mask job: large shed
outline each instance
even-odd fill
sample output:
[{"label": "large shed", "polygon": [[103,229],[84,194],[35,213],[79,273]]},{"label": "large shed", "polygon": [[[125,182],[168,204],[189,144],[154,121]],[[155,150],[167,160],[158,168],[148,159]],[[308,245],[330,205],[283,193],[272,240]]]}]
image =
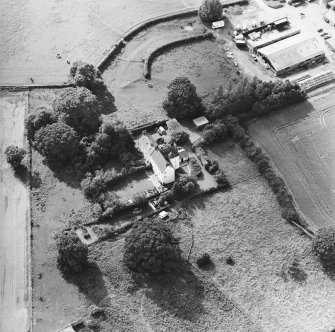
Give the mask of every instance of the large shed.
[{"label": "large shed", "polygon": [[319,43],[316,38],[306,34],[301,34],[294,36],[265,47],[258,50],[258,52],[271,67],[278,76],[289,72],[300,66],[301,67],[315,61],[322,61],[325,56],[324,50]]}]

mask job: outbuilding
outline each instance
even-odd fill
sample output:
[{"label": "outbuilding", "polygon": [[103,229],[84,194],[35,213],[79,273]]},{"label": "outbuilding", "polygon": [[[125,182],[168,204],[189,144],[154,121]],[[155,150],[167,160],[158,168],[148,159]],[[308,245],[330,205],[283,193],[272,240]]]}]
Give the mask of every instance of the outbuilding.
[{"label": "outbuilding", "polygon": [[198,131],[199,130],[200,130],[204,128],[209,122],[206,117],[202,116],[200,117],[199,117],[193,120],[193,122],[195,125]]}]

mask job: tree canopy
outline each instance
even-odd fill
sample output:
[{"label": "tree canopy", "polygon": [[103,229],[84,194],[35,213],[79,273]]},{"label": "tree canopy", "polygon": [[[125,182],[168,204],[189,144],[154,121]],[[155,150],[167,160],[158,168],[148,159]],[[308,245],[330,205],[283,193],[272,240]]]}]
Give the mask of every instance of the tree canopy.
[{"label": "tree canopy", "polygon": [[82,61],[74,61],[70,69],[69,79],[69,83],[71,83],[78,87],[84,87],[90,90],[98,99],[101,105],[103,113],[109,113],[115,110],[114,102],[114,98],[107,88],[101,76],[100,72],[94,65],[86,63]]},{"label": "tree canopy", "polygon": [[317,256],[324,260],[328,260],[332,259],[333,261],[335,258],[335,229],[334,227],[330,227],[328,228],[324,228],[320,229],[317,231],[313,240],[313,250]]},{"label": "tree canopy", "polygon": [[7,162],[16,170],[23,165],[21,163],[27,152],[23,149],[18,147],[18,146],[11,145],[6,148],[5,153]]},{"label": "tree canopy", "polygon": [[201,19],[202,20],[206,22],[211,22],[220,20],[222,17],[223,11],[223,7],[219,0],[203,0],[203,1],[199,9],[199,15]]},{"label": "tree canopy", "polygon": [[37,108],[35,113],[31,114],[29,114],[25,122],[26,129],[28,138],[32,140],[34,140],[35,133],[41,128],[47,125],[47,124],[51,124],[57,122],[57,117],[55,113],[49,110],[45,107],[41,107]]},{"label": "tree canopy", "polygon": [[176,77],[168,86],[168,90],[169,88],[167,99],[164,100],[163,105],[164,110],[165,110],[170,118],[185,119],[189,118],[193,118],[199,115],[202,111],[202,103],[201,99],[196,92],[196,88],[190,81],[187,77]]},{"label": "tree canopy", "polygon": [[141,222],[135,224],[130,234],[126,237],[125,241],[124,262],[130,269],[136,272],[155,274],[170,271],[181,258],[181,251],[179,247],[179,242],[173,235],[170,229],[163,221],[156,219],[146,219]]},{"label": "tree canopy", "polygon": [[84,136],[93,134],[97,132],[100,125],[101,106],[96,97],[87,89],[83,87],[77,88],[67,88],[62,90],[56,97],[53,103],[54,110],[59,116],[62,121],[76,130],[80,135]]},{"label": "tree canopy", "polygon": [[34,142],[34,146],[47,160],[52,161],[59,161],[63,163],[68,162],[72,158],[77,155],[79,147],[79,138],[75,130],[69,126],[61,122],[57,122],[43,127],[36,132]]},{"label": "tree canopy", "polygon": [[58,253],[57,261],[59,269],[64,272],[81,272],[87,263],[88,249],[87,245],[83,244],[75,232],[73,230],[69,231],[63,231],[56,236],[56,242]]}]

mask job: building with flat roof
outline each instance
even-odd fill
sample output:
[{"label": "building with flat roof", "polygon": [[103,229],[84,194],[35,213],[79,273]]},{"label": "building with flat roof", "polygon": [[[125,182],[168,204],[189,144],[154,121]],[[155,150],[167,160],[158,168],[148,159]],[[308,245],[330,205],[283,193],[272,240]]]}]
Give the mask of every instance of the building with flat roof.
[{"label": "building with flat roof", "polygon": [[325,57],[325,52],[315,37],[312,37],[306,34],[300,34],[277,42],[268,46],[259,49],[258,52],[263,58],[265,62],[269,64],[271,68],[278,76],[289,72],[299,67],[302,67],[309,64],[314,61],[322,61]]}]

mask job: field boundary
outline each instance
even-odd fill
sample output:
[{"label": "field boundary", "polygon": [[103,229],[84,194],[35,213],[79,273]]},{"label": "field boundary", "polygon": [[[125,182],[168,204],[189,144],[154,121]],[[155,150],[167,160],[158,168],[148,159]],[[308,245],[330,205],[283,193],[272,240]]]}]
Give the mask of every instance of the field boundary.
[{"label": "field boundary", "polygon": [[207,32],[205,33],[196,35],[184,38],[183,38],[166,43],[158,47],[150,53],[146,59],[144,60],[144,64],[143,75],[145,79],[151,79],[151,65],[155,57],[156,57],[166,51],[173,48],[184,44],[197,42],[202,40],[215,38],[212,32]]},{"label": "field boundary", "polygon": [[0,90],[13,91],[22,91],[34,89],[57,89],[62,88],[75,87],[75,85],[73,84],[50,84],[36,85],[32,84],[30,85],[0,85]]},{"label": "field boundary", "polygon": [[198,13],[198,7],[188,8],[184,9],[174,12],[166,14],[161,15],[150,19],[145,20],[139,23],[138,23],[128,30],[122,38],[112,46],[96,65],[97,69],[98,68],[102,73],[109,63],[121,50],[126,44],[132,38],[141,31],[155,24],[170,20],[176,18],[181,17],[185,17],[195,15]]}]

